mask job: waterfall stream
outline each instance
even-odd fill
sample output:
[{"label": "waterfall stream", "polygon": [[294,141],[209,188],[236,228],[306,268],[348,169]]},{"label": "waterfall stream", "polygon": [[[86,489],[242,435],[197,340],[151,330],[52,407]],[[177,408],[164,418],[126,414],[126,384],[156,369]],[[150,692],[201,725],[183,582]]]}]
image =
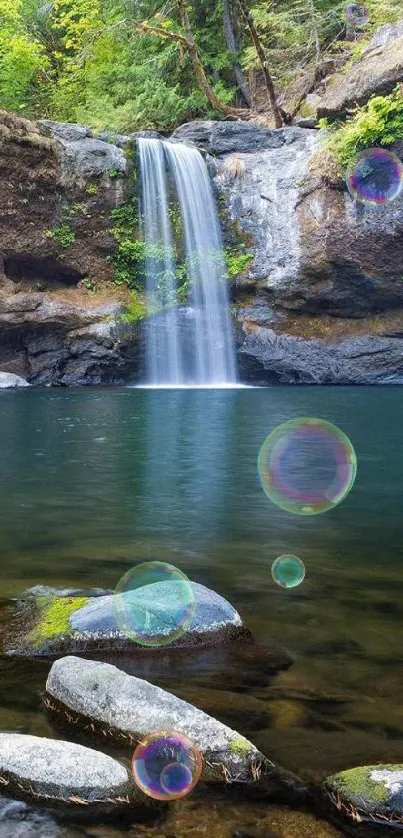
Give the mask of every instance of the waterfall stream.
[{"label": "waterfall stream", "polygon": [[[229,306],[227,279],[220,226],[213,193],[206,165],[198,149],[167,141],[140,138],[138,142],[141,180],[141,215],[142,233],[146,248],[146,286],[148,305],[148,316],[145,321],[146,339],[146,384],[154,386],[190,386],[227,385],[236,382],[235,346]],[[174,212],[179,223],[181,242],[177,241],[178,229],[173,226]],[[177,256],[178,246],[181,251],[181,260]]]}]

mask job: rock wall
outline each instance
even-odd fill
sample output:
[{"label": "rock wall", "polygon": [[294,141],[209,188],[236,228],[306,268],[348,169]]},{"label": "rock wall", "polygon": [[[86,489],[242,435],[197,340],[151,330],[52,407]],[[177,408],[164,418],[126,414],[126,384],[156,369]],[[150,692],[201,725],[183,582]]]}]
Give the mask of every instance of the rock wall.
[{"label": "rock wall", "polygon": [[248,241],[253,260],[248,269],[235,283],[233,294],[237,309],[239,357],[243,380],[258,383],[400,383],[403,379],[403,193],[394,201],[381,207],[364,206],[351,199],[343,182],[324,170],[321,152],[325,132],[292,127],[268,132],[263,144],[258,128],[255,147],[252,142],[253,126],[245,126],[245,137],[229,123],[208,123],[203,123],[203,133],[200,125],[183,127],[174,133],[176,138],[196,141],[214,155],[209,162],[220,198],[220,207],[225,201],[227,226],[235,228]]},{"label": "rock wall", "polygon": [[[179,127],[171,140],[196,144],[205,156],[214,182],[227,242],[242,241],[252,257],[247,269],[232,281],[231,292],[235,312],[240,374],[245,383],[347,383],[400,382],[403,378],[403,193],[386,207],[368,207],[354,203],[343,183],[320,165],[323,132],[296,127],[268,130],[244,122],[200,121]],[[35,385],[122,383],[139,379],[142,354],[140,328],[123,327],[120,318],[124,296],[113,284],[113,266],[110,259],[117,247],[111,231],[110,211],[126,201],[133,191],[128,143],[136,136],[94,137],[87,127],[44,121],[38,125],[0,111],[0,189],[3,210],[0,223],[0,372],[15,373]]]}]

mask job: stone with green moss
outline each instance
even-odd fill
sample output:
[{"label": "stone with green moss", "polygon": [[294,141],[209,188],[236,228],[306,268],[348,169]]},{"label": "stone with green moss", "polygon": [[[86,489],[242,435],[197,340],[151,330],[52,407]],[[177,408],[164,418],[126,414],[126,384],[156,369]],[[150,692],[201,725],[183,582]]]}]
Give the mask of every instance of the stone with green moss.
[{"label": "stone with green moss", "polygon": [[368,818],[372,822],[377,821],[385,826],[396,823],[403,825],[403,764],[379,764],[381,765],[362,766],[347,770],[331,776],[324,781],[323,788],[326,800],[332,805],[334,813],[356,823],[360,823]]}]

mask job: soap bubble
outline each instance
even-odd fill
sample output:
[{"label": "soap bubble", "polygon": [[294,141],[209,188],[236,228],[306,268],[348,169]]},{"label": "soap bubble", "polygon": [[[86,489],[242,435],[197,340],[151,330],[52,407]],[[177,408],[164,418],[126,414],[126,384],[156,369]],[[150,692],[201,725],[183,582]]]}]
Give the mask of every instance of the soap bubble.
[{"label": "soap bubble", "polygon": [[395,199],[399,194],[403,185],[403,163],[396,155],[389,151],[379,148],[370,148],[359,154],[346,173],[346,184],[351,195],[360,202],[375,205],[383,205]]},{"label": "soap bubble", "polygon": [[298,557],[292,554],[279,556],[273,563],[271,569],[273,580],[282,587],[287,588],[291,588],[296,587],[301,584],[305,577],[305,567],[303,561]]},{"label": "soap bubble", "polygon": [[136,747],[132,760],[132,772],[135,783],[147,795],[157,800],[174,800],[185,796],[195,787],[200,778],[202,770],[202,757],[194,743],[185,735],[176,731],[156,731],[146,736]]},{"label": "soap bubble", "polygon": [[368,23],[369,17],[368,11],[364,5],[359,3],[354,3],[346,6],[345,9],[345,18],[347,22],[351,25],[355,27],[359,27],[364,26]]},{"label": "soap bubble", "polygon": [[195,593],[191,582],[180,570],[168,563],[154,561],[140,564],[134,567],[123,576],[115,589],[114,606],[116,621],[119,630],[135,643],[146,646],[162,646],[174,642],[188,629],[194,613],[195,605]]},{"label": "soap bubble", "polygon": [[351,489],[355,479],[357,467],[354,449],[348,437],[336,426],[324,420],[316,418],[298,418],[281,424],[267,437],[260,450],[258,460],[258,472],[263,490],[272,502],[284,510],[300,515],[312,515],[319,514],[333,508],[343,500]]}]

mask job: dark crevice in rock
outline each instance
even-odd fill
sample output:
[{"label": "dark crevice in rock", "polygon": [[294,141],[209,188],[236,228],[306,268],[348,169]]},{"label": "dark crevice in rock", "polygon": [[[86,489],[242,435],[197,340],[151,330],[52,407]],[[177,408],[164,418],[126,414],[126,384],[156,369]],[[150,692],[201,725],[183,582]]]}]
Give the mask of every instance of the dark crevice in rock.
[{"label": "dark crevice in rock", "polygon": [[55,257],[50,256],[44,257],[35,257],[30,254],[10,253],[4,257],[4,272],[7,278],[15,282],[27,281],[32,282],[44,281],[48,285],[61,284],[65,286],[75,286],[84,277],[83,273],[75,269],[70,265],[66,265]]}]

